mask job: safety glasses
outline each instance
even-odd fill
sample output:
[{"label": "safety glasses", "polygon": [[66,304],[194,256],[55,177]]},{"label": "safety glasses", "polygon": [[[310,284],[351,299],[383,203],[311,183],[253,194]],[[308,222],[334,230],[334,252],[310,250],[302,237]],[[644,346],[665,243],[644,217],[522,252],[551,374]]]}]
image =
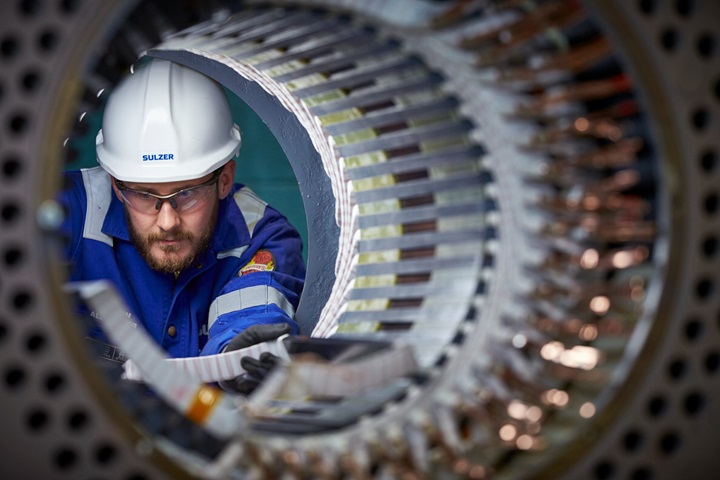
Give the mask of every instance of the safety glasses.
[{"label": "safety glasses", "polygon": [[172,208],[180,212],[186,212],[202,204],[210,197],[211,189],[218,181],[222,169],[217,169],[214,174],[213,177],[204,183],[183,189],[168,195],[159,195],[148,192],[132,189],[126,186],[123,182],[116,179],[115,182],[122,198],[125,204],[138,211],[145,214],[157,214],[160,210],[164,202],[169,202]]}]

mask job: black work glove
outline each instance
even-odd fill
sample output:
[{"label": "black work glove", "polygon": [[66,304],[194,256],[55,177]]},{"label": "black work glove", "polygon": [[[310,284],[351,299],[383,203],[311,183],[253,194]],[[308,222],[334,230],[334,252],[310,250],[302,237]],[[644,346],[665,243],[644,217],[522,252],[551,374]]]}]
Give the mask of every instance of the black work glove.
[{"label": "black work glove", "polygon": [[[268,352],[263,352],[258,359],[246,356],[241,358],[241,366],[245,369],[246,373],[233,379],[220,381],[219,385],[223,390],[248,395],[252,393],[276,365],[280,362],[280,358]],[[234,337],[228,344],[224,351],[229,352],[245,348],[257,344],[269,341],[291,332],[291,326],[285,323],[280,324],[271,324],[253,325]]]}]

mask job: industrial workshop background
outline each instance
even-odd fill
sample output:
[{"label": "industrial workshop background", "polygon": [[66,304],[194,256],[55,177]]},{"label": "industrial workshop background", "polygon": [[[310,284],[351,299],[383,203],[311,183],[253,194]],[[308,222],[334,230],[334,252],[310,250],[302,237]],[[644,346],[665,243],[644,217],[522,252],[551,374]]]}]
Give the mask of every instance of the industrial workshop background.
[{"label": "industrial workshop background", "polygon": [[[674,480],[720,478],[720,400],[720,134],[720,2],[709,0],[321,0],[173,1],[7,0],[0,9],[0,479],[144,480],[169,478]],[[74,298],[62,290],[68,266],[60,258],[62,210],[55,201],[64,169],[92,161],[92,140],[107,92],[144,56],[171,59],[217,79],[232,97],[245,137],[238,176],[280,207],[305,234],[308,280],[297,316],[308,336],[392,340],[391,360],[410,348],[417,370],[378,369],[337,391],[289,397],[290,383],[312,368],[300,361],[284,367],[261,397],[244,401],[227,394],[218,405],[204,405],[226,429],[191,420],[180,405],[120,379],[95,360],[82,341],[84,323],[72,315]],[[112,314],[115,297],[90,298]],[[337,371],[318,369],[332,381]]]}]

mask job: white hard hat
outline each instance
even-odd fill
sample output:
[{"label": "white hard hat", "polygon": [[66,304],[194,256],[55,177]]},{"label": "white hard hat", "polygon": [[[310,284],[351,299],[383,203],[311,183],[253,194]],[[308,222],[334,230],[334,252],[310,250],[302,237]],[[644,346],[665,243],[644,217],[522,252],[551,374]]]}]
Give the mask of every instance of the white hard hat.
[{"label": "white hard hat", "polygon": [[201,178],[223,165],[237,154],[241,145],[240,128],[233,123],[228,102],[220,85],[208,77],[194,70],[169,61],[155,59],[136,69],[115,88],[106,105],[101,129],[96,136],[96,152],[98,163],[112,176],[122,181],[148,183],[171,182]]}]

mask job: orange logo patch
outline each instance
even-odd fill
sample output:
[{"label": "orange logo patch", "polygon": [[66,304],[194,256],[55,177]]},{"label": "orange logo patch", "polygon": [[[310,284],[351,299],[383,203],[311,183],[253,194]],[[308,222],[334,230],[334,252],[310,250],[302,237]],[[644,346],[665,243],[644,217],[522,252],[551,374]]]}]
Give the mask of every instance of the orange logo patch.
[{"label": "orange logo patch", "polygon": [[268,271],[274,271],[275,267],[275,260],[273,254],[267,250],[258,250],[253,257],[250,262],[243,267],[239,272],[239,277],[250,273]]}]

